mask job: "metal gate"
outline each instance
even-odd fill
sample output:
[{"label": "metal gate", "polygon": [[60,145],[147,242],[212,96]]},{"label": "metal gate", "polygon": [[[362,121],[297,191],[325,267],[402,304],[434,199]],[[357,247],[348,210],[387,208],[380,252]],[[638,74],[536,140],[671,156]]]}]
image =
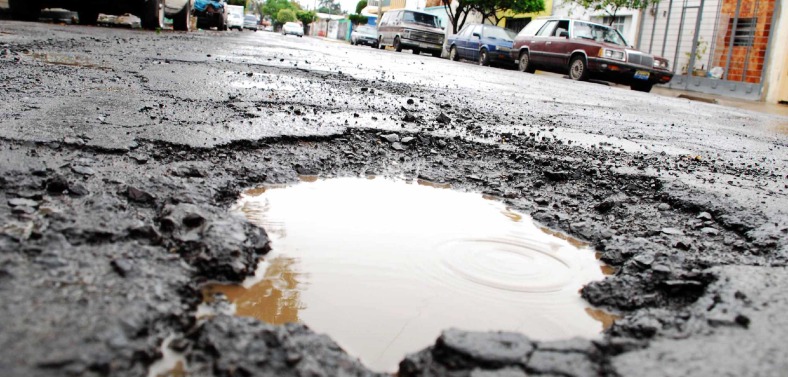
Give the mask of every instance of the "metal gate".
[{"label": "metal gate", "polygon": [[637,48],[667,58],[672,65],[675,76],[667,86],[671,88],[709,93],[760,101],[773,27],[781,0],[663,0],[646,11],[640,22]]}]

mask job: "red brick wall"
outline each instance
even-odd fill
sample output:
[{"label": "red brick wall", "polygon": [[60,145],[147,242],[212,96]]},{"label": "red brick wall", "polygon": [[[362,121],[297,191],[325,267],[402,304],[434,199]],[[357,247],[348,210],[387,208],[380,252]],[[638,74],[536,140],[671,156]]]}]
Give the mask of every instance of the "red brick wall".
[{"label": "red brick wall", "polygon": [[[762,79],[761,75],[766,56],[766,51],[775,4],[775,0],[742,0],[739,18],[758,18],[752,46],[733,46],[733,51],[728,69],[728,80],[737,81],[744,81],[750,83],[760,83]],[[732,37],[731,23],[723,24],[720,34],[722,48],[717,51],[715,59],[716,65],[725,68],[729,44]],[[737,0],[724,0],[721,9],[721,19],[728,18],[733,21],[735,14]],[[744,73],[745,61],[747,62],[747,69]]]}]

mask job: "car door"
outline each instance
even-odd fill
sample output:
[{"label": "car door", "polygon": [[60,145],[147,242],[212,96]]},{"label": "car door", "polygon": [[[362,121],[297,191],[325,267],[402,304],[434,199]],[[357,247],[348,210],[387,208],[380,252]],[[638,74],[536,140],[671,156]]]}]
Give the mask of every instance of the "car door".
[{"label": "car door", "polygon": [[468,37],[466,48],[466,59],[473,60],[478,60],[479,50],[481,45],[482,25],[474,25]]},{"label": "car door", "polygon": [[549,66],[549,59],[546,50],[545,52],[547,38],[554,32],[558,23],[558,20],[551,20],[546,22],[533,38],[531,44],[530,42],[529,51],[530,61],[534,64],[541,66]]},{"label": "car door", "polygon": [[547,65],[553,66],[557,69],[568,66],[568,58],[571,52],[571,43],[569,43],[569,20],[560,20],[550,35],[544,37],[544,43],[545,61]]},{"label": "car door", "polygon": [[462,29],[461,29],[459,33],[455,35],[455,47],[458,54],[462,59],[466,54],[465,50],[467,47],[467,38],[469,34],[473,27],[473,25],[467,25]]}]

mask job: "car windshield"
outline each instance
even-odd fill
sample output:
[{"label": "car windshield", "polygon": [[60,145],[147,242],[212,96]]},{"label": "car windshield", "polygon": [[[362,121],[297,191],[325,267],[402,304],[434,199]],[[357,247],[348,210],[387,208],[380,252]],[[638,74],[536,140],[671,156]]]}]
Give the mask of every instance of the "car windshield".
[{"label": "car windshield", "polygon": [[289,28],[300,28],[300,25],[296,23],[290,22],[289,22],[285,24],[284,27]]},{"label": "car windshield", "polygon": [[406,23],[413,23],[438,28],[439,26],[437,17],[433,15],[422,13],[406,11],[403,16],[403,21]]},{"label": "car windshield", "polygon": [[484,36],[490,38],[502,39],[507,40],[513,40],[516,35],[512,32],[508,30],[498,27],[484,27]]},{"label": "car windshield", "polygon": [[622,46],[627,46],[627,42],[616,29],[601,25],[583,22],[575,22],[573,31],[574,37],[592,40],[599,42],[604,42]]},{"label": "car windshield", "polygon": [[244,21],[257,22],[257,20],[255,16],[254,16],[249,15],[244,18],[246,20]]},{"label": "car windshield", "polygon": [[360,26],[355,30],[359,33],[368,34],[373,34],[377,31],[372,27],[367,25],[362,25],[364,26]]}]

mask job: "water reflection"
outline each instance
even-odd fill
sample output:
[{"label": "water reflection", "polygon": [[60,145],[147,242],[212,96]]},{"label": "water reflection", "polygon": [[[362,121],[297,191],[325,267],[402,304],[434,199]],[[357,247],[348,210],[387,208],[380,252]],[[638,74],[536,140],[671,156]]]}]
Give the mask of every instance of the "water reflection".
[{"label": "water reflection", "polygon": [[384,179],[342,178],[253,191],[245,194],[235,207],[254,223],[268,230],[274,250],[267,256],[257,282],[238,286],[216,285],[208,288],[205,295],[222,292],[236,305],[238,315],[255,317],[270,323],[301,322],[334,338],[344,349],[375,369],[393,371],[404,355],[432,344],[442,329],[450,327],[482,331],[495,330],[518,331],[538,340],[549,340],[598,336],[609,319],[589,310],[577,291],[588,282],[604,278],[598,261],[589,246],[567,236],[537,227],[527,215],[515,212],[496,200],[485,200],[482,195],[458,192],[419,181],[415,184]]},{"label": "water reflection", "polygon": [[299,310],[305,308],[300,299],[300,290],[305,289],[302,285],[302,278],[301,273],[297,271],[297,259],[281,257],[271,259],[263,278],[260,282],[248,288],[238,285],[210,285],[203,290],[207,301],[216,293],[222,293],[226,295],[229,301],[236,304],[236,314],[240,316],[253,317],[272,324],[279,324],[299,322]]}]

